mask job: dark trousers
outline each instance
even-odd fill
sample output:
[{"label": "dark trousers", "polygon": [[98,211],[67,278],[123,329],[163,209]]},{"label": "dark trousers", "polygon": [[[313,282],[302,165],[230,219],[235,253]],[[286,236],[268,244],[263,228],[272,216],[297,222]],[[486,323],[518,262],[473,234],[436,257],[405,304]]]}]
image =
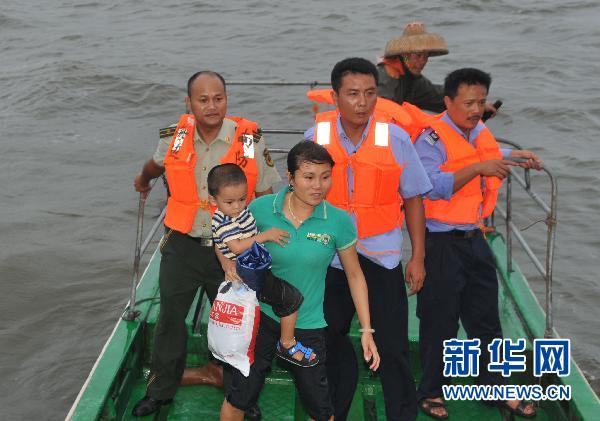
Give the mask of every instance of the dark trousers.
[{"label": "dark trousers", "polygon": [[[359,255],[359,262],[366,279],[368,289],[371,324],[375,330],[374,337],[381,359],[379,373],[383,389],[387,420],[414,420],[416,416],[416,408],[415,385],[409,363],[408,330],[408,310],[402,266],[389,270]],[[347,335],[355,312],[354,306],[344,271],[330,267],[327,274],[324,307],[325,318],[328,324],[327,331],[327,368],[336,421],[346,419],[356,387],[358,378],[357,358]]]},{"label": "dark trousers", "polygon": [[278,317],[282,318],[290,315],[297,311],[302,303],[304,298],[300,291],[295,287],[286,281],[273,275],[269,269],[265,275],[265,277],[262,288],[258,296],[259,301],[263,302],[272,306],[273,311]]},{"label": "dark trousers", "polygon": [[[239,409],[246,410],[256,403],[265,381],[266,374],[270,370],[275,353],[276,345],[280,335],[280,324],[262,312],[255,347],[255,360],[251,366],[249,376],[245,378],[239,370],[227,364],[224,365],[224,375],[225,397],[230,404]],[[287,364],[293,376],[300,399],[310,417],[317,421],[327,421],[332,414],[325,363],[326,357],[326,346],[323,329],[295,329],[296,339],[311,348],[319,355],[319,363],[315,366],[306,368],[291,364]]]},{"label": "dark trousers", "polygon": [[472,238],[460,238],[450,233],[426,233],[426,255],[425,259],[426,277],[424,285],[417,298],[417,315],[420,320],[420,357],[423,369],[423,376],[417,392],[417,397],[419,401],[425,398],[442,396],[442,385],[448,384],[450,379],[443,376],[443,341],[456,337],[460,320],[469,338],[480,338],[479,376],[477,380],[478,384],[504,384],[505,380],[500,374],[487,372],[489,357],[487,346],[494,338],[502,338],[502,333],[498,311],[498,282],[491,250],[479,230]]},{"label": "dark trousers", "polygon": [[223,272],[214,251],[214,247],[202,246],[191,237],[175,231],[168,231],[161,244],[162,255],[159,276],[160,300],[160,311],[157,324],[155,328],[151,367],[151,374],[148,384],[147,394],[156,399],[169,399],[174,396],[179,385],[185,367],[187,348],[187,331],[185,320],[198,288],[204,285],[211,303],[216,296],[218,287],[223,278]]}]

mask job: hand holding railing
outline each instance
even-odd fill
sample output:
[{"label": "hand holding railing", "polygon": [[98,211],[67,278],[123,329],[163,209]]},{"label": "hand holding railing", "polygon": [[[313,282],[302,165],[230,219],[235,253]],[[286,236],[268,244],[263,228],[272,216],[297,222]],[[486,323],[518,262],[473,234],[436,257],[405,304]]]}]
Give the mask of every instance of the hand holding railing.
[{"label": "hand holding railing", "polygon": [[[540,196],[531,189],[530,170],[525,168],[524,179],[512,167],[506,180],[506,212],[497,207],[496,211],[505,219],[506,223],[507,267],[508,272],[512,272],[512,239],[513,233],[536,268],[544,278],[546,289],[546,300],[545,304],[546,322],[545,337],[550,338],[554,336],[553,329],[553,309],[552,305],[553,295],[553,264],[556,234],[557,216],[557,180],[545,163],[542,169],[550,179],[551,185],[550,206]],[[545,218],[527,226],[523,230],[528,228],[538,222],[544,222],[547,226],[546,259],[545,265],[541,264],[523,237],[520,230],[512,221],[512,182],[513,178],[519,184],[532,199],[546,214]],[[518,149],[523,149],[519,144],[498,137],[498,142],[510,145]]]}]

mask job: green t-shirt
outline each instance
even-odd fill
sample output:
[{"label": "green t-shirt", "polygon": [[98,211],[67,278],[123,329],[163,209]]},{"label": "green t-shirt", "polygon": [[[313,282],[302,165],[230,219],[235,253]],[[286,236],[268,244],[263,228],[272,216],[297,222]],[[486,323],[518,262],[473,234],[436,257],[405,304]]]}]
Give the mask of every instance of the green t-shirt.
[{"label": "green t-shirt", "polygon": [[[260,197],[250,203],[249,208],[256,220],[258,230],[262,232],[274,227],[290,232],[289,242],[284,248],[273,242],[266,242],[265,246],[272,256],[272,273],[285,280],[296,287],[304,295],[304,300],[298,312],[296,327],[306,329],[322,328],[326,326],[323,310],[326,272],[331,261],[337,251],[352,246],[356,241],[356,230],[352,221],[348,214],[325,201],[321,202],[314,210],[312,215],[297,228],[283,215],[284,196],[290,190],[286,188],[277,193]],[[261,310],[271,318],[280,321],[269,305],[260,302]]]}]

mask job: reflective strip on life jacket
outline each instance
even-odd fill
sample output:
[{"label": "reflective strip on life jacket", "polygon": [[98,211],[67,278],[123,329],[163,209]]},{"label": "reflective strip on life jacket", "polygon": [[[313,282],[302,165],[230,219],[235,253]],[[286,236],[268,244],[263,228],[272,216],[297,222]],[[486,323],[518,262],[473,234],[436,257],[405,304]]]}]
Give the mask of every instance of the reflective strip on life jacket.
[{"label": "reflective strip on life jacket", "polygon": [[330,139],[331,123],[329,122],[321,122],[317,123],[317,134],[318,144],[323,145],[327,145],[330,143]]},{"label": "reflective strip on life jacket", "polygon": [[[374,113],[379,116],[382,121],[395,124],[407,131],[413,143],[424,128],[423,122],[428,117],[432,117],[415,106],[406,102],[401,105],[388,99],[382,97],[378,97],[375,107]],[[318,90],[309,90],[306,97],[315,102],[335,105],[332,97],[333,89],[322,89]],[[418,116],[417,120],[413,119]]]},{"label": "reflective strip on life jacket", "polygon": [[[166,213],[164,222],[166,226],[182,233],[190,233],[198,210],[214,212],[208,201],[199,197],[196,181],[195,170],[197,155],[194,147],[195,119],[190,113],[182,115],[176,128],[164,161],[165,171],[171,195],[168,199]],[[229,149],[220,162],[225,163],[234,163],[241,167],[247,178],[248,191],[247,198],[248,203],[254,196],[254,191],[258,176],[258,169],[254,152],[254,133],[259,133],[257,124],[248,120],[236,117],[225,117],[238,123]]]},{"label": "reflective strip on life jacket", "polygon": [[[396,163],[389,141],[389,123],[373,118],[366,139],[356,153],[349,157],[341,143],[337,129],[337,110],[318,114],[316,118],[317,128],[313,140],[326,148],[335,162],[332,172],[332,186],[326,198],[332,204],[356,216],[358,235],[360,239],[388,232],[403,225],[402,199],[399,193],[400,178],[403,168]],[[352,187],[352,196],[348,193],[348,168],[352,169],[354,183]]]},{"label": "reflective strip on life jacket", "polygon": [[247,204],[255,197],[255,189],[258,178],[258,167],[255,154],[255,145],[259,140],[261,136],[260,130],[257,123],[240,117],[229,116],[225,118],[235,121],[237,124],[235,133],[231,143],[231,147],[226,154],[221,160],[221,164],[228,163],[233,163],[239,166],[243,170],[247,180]]},{"label": "reflective strip on life jacket", "polygon": [[375,146],[388,147],[389,143],[389,123],[375,122]]}]

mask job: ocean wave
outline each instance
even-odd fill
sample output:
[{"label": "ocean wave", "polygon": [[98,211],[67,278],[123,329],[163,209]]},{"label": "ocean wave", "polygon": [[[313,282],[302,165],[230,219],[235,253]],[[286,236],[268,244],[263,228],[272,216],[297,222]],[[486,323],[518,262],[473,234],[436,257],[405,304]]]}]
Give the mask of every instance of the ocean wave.
[{"label": "ocean wave", "polygon": [[11,96],[11,110],[16,111],[29,112],[33,117],[48,118],[70,112],[80,113],[99,112],[122,112],[132,118],[153,114],[148,110],[156,109],[157,104],[180,103],[185,93],[182,89],[169,84],[154,82],[108,73],[87,63],[72,62],[60,62],[38,69],[36,77],[28,76],[29,90],[21,90]]}]

